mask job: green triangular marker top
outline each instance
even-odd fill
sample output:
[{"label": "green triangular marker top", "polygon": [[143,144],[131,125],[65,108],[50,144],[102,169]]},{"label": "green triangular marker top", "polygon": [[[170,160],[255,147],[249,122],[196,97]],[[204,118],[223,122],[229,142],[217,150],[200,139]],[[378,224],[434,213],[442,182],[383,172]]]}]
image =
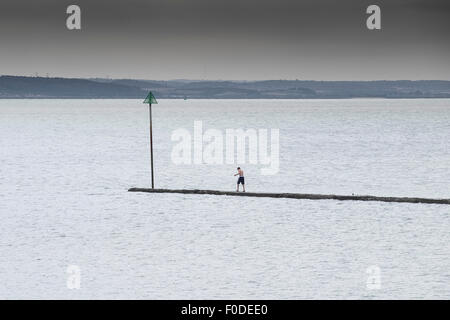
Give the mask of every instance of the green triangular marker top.
[{"label": "green triangular marker top", "polygon": [[157,100],[156,99],[152,93],[151,90],[145,99],[143,103],[146,104],[158,104]]}]

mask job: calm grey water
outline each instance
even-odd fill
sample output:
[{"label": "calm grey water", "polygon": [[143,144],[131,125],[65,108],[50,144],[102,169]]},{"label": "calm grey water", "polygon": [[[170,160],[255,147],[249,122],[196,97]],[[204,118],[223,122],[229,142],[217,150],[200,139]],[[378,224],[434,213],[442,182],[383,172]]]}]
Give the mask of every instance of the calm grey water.
[{"label": "calm grey water", "polygon": [[[149,187],[148,108],[137,100],[0,100],[0,298],[79,298],[222,299],[405,298],[450,298],[450,206],[438,205],[322,201],[160,194],[127,193],[128,187]],[[192,132],[195,119],[203,121],[204,129],[251,128],[278,128],[280,132],[280,172],[275,176],[260,175],[260,165],[243,164],[248,191],[298,192],[436,197],[450,198],[450,100],[356,100],[161,100],[154,108],[155,179],[157,187],[234,190],[236,165],[174,165],[170,155],[175,143],[170,139],[172,131],[183,127]],[[77,265],[81,271],[81,289],[67,289],[68,265]],[[368,285],[368,269],[379,268],[379,290]]]}]

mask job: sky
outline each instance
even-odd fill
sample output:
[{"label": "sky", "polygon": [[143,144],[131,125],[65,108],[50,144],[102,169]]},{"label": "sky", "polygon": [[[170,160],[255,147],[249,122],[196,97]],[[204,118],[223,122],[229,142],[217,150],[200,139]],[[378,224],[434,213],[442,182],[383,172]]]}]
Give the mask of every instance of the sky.
[{"label": "sky", "polygon": [[[305,0],[69,0],[0,0],[0,74],[86,78],[95,77],[149,79],[165,80],[172,79],[254,80],[275,79],[325,80],[410,80],[431,79],[450,80],[450,0]],[[66,7],[76,3],[81,9],[81,30],[68,30],[66,26]],[[374,3],[381,8],[381,30],[368,30],[366,26],[366,8]]]}]

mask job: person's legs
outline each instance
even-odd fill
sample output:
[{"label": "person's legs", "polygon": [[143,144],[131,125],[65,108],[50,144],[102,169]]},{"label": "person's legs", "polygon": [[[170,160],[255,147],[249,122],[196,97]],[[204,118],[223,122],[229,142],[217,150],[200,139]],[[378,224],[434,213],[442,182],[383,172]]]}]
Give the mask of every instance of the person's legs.
[{"label": "person's legs", "polygon": [[243,192],[245,192],[245,183],[242,184],[243,188]]},{"label": "person's legs", "polygon": [[236,192],[239,192],[239,181],[237,184],[237,188]]}]

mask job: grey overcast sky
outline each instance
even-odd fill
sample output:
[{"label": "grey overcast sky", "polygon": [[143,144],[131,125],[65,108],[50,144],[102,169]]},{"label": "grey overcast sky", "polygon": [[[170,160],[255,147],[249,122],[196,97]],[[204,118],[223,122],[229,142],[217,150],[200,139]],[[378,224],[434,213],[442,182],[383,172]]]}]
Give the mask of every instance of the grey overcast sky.
[{"label": "grey overcast sky", "polygon": [[[77,0],[0,0],[0,74],[19,75],[44,75],[68,77],[99,77],[153,79],[228,79],[243,80],[276,79],[349,80],[441,79],[450,81],[450,0],[295,0]],[[66,7],[71,4],[80,5],[82,13],[82,30],[70,31],[66,28]],[[369,31],[366,27],[366,7],[374,3],[381,7],[382,30]]]}]

